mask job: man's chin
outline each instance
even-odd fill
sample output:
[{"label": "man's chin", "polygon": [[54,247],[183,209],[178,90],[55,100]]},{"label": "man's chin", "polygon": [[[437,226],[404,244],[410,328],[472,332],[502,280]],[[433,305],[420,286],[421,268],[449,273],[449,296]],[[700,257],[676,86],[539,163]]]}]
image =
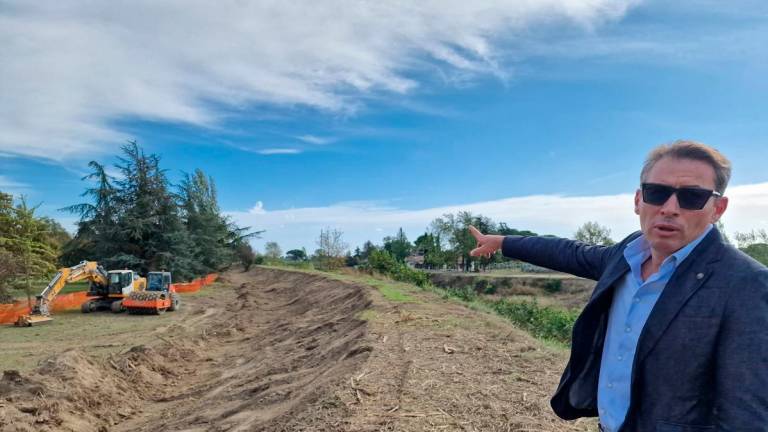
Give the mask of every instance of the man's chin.
[{"label": "man's chin", "polygon": [[676,252],[681,249],[684,245],[679,239],[673,238],[653,238],[649,241],[652,248],[656,253],[660,253],[665,256],[668,256]]}]

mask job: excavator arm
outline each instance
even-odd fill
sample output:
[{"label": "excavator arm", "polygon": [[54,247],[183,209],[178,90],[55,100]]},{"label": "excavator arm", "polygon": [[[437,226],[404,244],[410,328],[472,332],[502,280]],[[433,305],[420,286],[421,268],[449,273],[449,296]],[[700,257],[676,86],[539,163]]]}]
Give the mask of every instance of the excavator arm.
[{"label": "excavator arm", "polygon": [[32,325],[50,321],[50,307],[54,299],[67,284],[83,280],[87,280],[104,286],[108,285],[109,281],[107,272],[97,262],[89,261],[84,261],[72,267],[59,269],[58,271],[43,291],[36,297],[36,301],[29,315],[20,315],[15,323],[16,326],[32,326]]}]

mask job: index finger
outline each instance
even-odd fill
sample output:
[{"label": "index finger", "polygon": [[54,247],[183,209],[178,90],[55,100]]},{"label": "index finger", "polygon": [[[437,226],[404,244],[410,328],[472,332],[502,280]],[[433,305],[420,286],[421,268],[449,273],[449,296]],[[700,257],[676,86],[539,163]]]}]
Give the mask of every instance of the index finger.
[{"label": "index finger", "polygon": [[483,236],[483,235],[478,229],[471,225],[468,228],[471,234],[472,234],[475,239],[479,241]]}]

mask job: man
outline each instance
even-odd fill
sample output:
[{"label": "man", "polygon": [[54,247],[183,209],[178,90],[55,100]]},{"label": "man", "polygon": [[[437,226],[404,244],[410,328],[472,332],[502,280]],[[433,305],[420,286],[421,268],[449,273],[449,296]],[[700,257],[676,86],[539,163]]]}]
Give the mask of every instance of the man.
[{"label": "man", "polygon": [[679,141],[652,150],[641,172],[641,186],[634,196],[635,212],[639,216],[641,230],[612,247],[593,246],[566,239],[486,235],[471,227],[478,244],[472,255],[490,255],[501,248],[503,255],[598,281],[591,298],[574,325],[570,359],[551,404],[556,414],[565,420],[599,415],[601,430],[627,432],[768,431],[768,269],[726,243],[714,225],[729,206],[724,194],[730,175],[730,162],[716,150],[697,142]]}]

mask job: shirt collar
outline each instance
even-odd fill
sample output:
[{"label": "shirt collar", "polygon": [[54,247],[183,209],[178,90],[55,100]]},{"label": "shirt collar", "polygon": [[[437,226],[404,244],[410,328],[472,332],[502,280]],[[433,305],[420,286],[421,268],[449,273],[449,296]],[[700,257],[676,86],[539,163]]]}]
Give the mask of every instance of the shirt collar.
[{"label": "shirt collar", "polygon": [[[639,274],[639,270],[643,262],[651,255],[650,244],[643,233],[639,237],[627,244],[623,254],[626,260],[630,266],[633,272]],[[706,236],[713,229],[713,225],[709,224],[702,234],[682,248],[666,258],[662,264],[663,267],[668,267],[671,262],[673,269],[677,268],[680,264]]]}]

